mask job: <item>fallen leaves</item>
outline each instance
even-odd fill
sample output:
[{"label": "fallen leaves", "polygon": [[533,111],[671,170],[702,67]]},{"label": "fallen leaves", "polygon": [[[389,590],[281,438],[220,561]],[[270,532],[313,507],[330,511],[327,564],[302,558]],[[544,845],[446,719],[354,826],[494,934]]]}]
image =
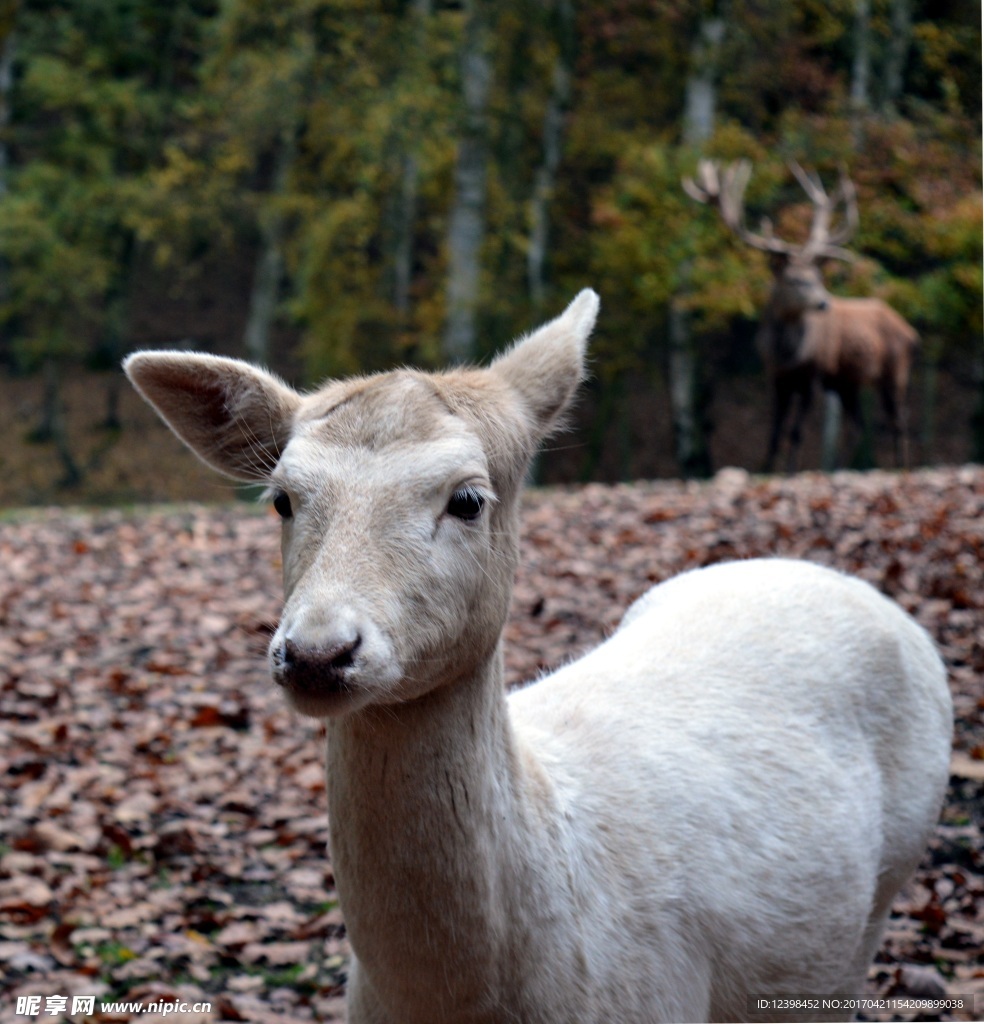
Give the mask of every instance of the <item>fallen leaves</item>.
[{"label": "fallen leaves", "polygon": [[[0,1018],[18,995],[84,994],[147,1001],[166,996],[213,1004],[200,1020],[340,1020],[347,948],[326,848],[327,823],[320,727],[286,712],[266,673],[264,648],[279,614],[280,575],[277,524],[251,508],[237,507],[97,512],[47,511],[19,515],[0,524],[0,897]],[[759,480],[729,469],[707,484],[663,482],[536,491],[526,496],[521,562],[506,639],[509,682],[527,679],[600,641],[643,590],[679,571],[728,558],[779,555],[806,558],[859,574],[898,600],[933,634],[948,664],[957,714],[955,755],[947,808],[919,873],[899,896],[870,980],[870,993],[907,990],[984,992],[984,856],[981,845],[984,786],[984,470],[970,469]],[[118,1013],[113,1020],[153,1018]]]}]

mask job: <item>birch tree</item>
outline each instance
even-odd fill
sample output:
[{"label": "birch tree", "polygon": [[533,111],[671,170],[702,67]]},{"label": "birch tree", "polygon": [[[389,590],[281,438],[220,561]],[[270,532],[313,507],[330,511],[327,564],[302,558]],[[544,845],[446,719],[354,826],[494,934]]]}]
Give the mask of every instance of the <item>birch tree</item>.
[{"label": "birch tree", "polygon": [[[680,268],[678,290],[668,305],[669,383],[677,462],[684,477],[707,475],[712,467],[704,423],[700,358],[683,300],[690,287],[692,267],[685,262]],[[691,50],[683,117],[683,139],[685,145],[699,149],[714,132],[717,97],[716,85],[721,49],[726,29],[725,16],[719,11],[704,14],[699,23]]]},{"label": "birch tree", "polygon": [[870,0],[855,0],[855,19],[853,35],[854,50],[851,72],[851,87],[850,91],[854,141],[855,148],[860,148],[863,138],[863,122],[871,107],[870,89],[871,67],[871,33],[870,29],[871,11]]},{"label": "birch tree", "polygon": [[447,244],[448,268],[446,291],[447,317],[443,347],[445,357],[452,362],[463,362],[473,358],[476,341],[476,317],[480,288],[482,244],[484,240],[488,150],[488,106],[492,80],[491,43],[487,0],[464,0],[465,20],[461,51],[461,80],[463,115],[457,150]]},{"label": "birch tree", "polygon": [[884,78],[885,104],[888,111],[897,114],[897,105],[903,94],[905,69],[912,40],[912,19],[911,0],[891,0],[889,15],[890,31],[887,47]]},{"label": "birch tree", "polygon": [[542,130],[542,159],[535,173],[530,220],[530,235],[527,253],[527,278],[530,297],[535,310],[540,311],[544,304],[546,287],[545,274],[548,246],[550,204],[561,159],[564,125],[571,101],[575,42],[574,12],[571,0],[556,0],[554,12],[557,54],[554,59],[549,93]]},{"label": "birch tree", "polygon": [[278,142],[271,185],[265,204],[258,217],[260,244],[249,301],[248,314],[242,342],[246,358],[262,365],[270,365],[270,338],[276,315],[284,269],[283,245],[285,228],[283,216],[277,205],[286,192],[296,152],[296,125],[292,121],[285,126]]},{"label": "birch tree", "polygon": [[[6,198],[8,191],[9,159],[9,150],[7,138],[11,117],[11,95],[13,80],[13,68],[15,48],[15,24],[16,0],[7,0],[0,8],[0,203]],[[0,308],[6,305],[9,297],[7,280],[8,268],[6,259],[0,254]],[[4,346],[5,339],[0,335],[0,351]]]},{"label": "birch tree", "polygon": [[[392,258],[391,299],[401,327],[406,328],[410,307],[410,294],[413,270],[414,232],[418,209],[420,168],[418,133],[421,129],[420,118],[416,117],[405,127],[401,147],[400,168],[395,205]],[[409,14],[411,22],[410,36],[412,51],[408,58],[411,88],[422,76],[422,67],[428,60],[428,24],[432,11],[432,0],[412,0]]]},{"label": "birch tree", "polygon": [[7,0],[0,8],[0,199],[6,196],[9,160],[9,152],[7,133],[10,123],[11,106],[10,102],[13,80],[13,70],[15,46],[15,20],[16,4]]}]

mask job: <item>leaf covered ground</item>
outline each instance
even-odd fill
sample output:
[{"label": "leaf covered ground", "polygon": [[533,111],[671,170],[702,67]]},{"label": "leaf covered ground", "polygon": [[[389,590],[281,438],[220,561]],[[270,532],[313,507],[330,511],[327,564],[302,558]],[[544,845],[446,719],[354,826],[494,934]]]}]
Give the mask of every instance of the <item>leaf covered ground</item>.
[{"label": "leaf covered ground", "polygon": [[[320,726],[286,712],[266,674],[263,652],[279,609],[278,524],[262,512],[241,505],[97,512],[47,511],[11,516],[0,524],[0,1018],[14,1021],[17,996],[91,994],[103,999],[211,1001],[211,1011],[177,1020],[311,1021],[341,1019],[347,947],[326,850],[326,816]],[[869,983],[869,993],[974,994],[984,1008],[984,469],[758,480],[728,469],[707,484],[653,483],[530,492],[525,501],[522,562],[506,637],[509,681],[524,680],[599,642],[646,587],[684,569],[728,559],[780,554],[806,558],[859,574],[902,603],[936,638],[949,669],[956,710],[954,770],[941,824],[916,878],[901,892]],[[96,1019],[150,1021],[155,1015],[119,1011]],[[974,1013],[959,1013],[918,1019],[973,1019]]]}]

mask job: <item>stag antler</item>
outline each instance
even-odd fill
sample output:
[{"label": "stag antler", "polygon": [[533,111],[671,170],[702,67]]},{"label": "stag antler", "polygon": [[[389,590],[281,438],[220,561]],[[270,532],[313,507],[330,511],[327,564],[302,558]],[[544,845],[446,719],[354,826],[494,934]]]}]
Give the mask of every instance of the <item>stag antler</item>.
[{"label": "stag antler", "polygon": [[[859,222],[856,191],[845,170],[841,169],[838,185],[833,194],[828,196],[818,175],[808,173],[794,160],[788,165],[814,205],[814,216],[809,239],[803,249],[803,256],[811,258],[831,257],[851,261],[854,255],[842,247],[856,232]],[[844,204],[844,218],[836,231],[831,230],[831,222],[839,202]]]},{"label": "stag antler", "polygon": [[[795,244],[775,237],[771,220],[763,217],[758,234],[745,225],[744,196],[753,169],[749,160],[740,160],[724,166],[713,160],[700,160],[696,177],[684,179],[682,185],[687,194],[699,202],[716,206],[727,226],[746,244],[765,251],[812,261],[822,258],[836,258],[851,262],[855,256],[842,246],[855,233],[859,221],[855,188],[845,171],[841,171],[839,183],[833,194],[828,196],[818,176],[809,174],[796,162],[790,162],[790,168],[813,204],[814,212],[809,238],[805,243]],[[840,202],[844,207],[843,219],[836,231],[830,229],[834,214]]]},{"label": "stag antler", "polygon": [[791,255],[800,248],[773,236],[771,221],[763,219],[760,233],[753,232],[746,227],[744,212],[744,194],[751,176],[752,164],[747,160],[739,160],[725,166],[716,161],[701,159],[698,164],[696,179],[684,179],[682,184],[686,192],[697,201],[716,207],[727,226],[741,239],[753,247],[767,251]]}]

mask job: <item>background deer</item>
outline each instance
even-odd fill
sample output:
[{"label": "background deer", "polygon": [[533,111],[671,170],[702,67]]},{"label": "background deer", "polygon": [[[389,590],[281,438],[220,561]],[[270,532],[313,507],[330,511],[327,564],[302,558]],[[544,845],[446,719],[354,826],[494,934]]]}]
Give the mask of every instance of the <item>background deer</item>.
[{"label": "background deer", "polygon": [[137,353],[125,365],[132,382],[203,460],[234,478],[266,481],[282,524],[285,607],[269,649],[273,677],[296,710],[326,719],[331,862],[354,954],[348,994],[350,1024],[558,1024],[746,1020],[748,997],[859,992],[894,895],[916,865],[937,817],[948,774],[951,706],[942,663],[926,633],[893,603],[862,582],[811,564],[776,559],[740,562],[690,572],[654,588],[630,609],[616,633],[585,657],[506,697],[501,640],[518,559],[518,499],[528,460],[568,404],[584,371],[584,351],[599,302],[586,290],[564,312],[483,369],[457,368],[438,375],[406,370],[334,382],[303,396],[266,372],[236,360],[179,352]]},{"label": "background deer", "polygon": [[[861,390],[870,386],[878,391],[893,440],[895,465],[908,465],[908,386],[918,334],[902,317],[881,300],[872,298],[835,298],[824,287],[819,265],[826,259],[852,260],[854,255],[843,247],[858,228],[856,192],[849,178],[843,173],[833,194],[828,196],[817,176],[807,174],[796,162],[789,165],[814,207],[809,239],[798,245],[777,238],[768,219],[757,234],[745,226],[744,195],[752,169],[749,161],[738,161],[725,168],[712,161],[700,161],[696,180],[684,180],[684,188],[695,200],[715,205],[727,226],[747,245],[771,253],[774,284],[757,333],[757,343],[769,368],[774,388],[774,408],[765,468],[773,468],[790,408],[795,405],[790,437],[788,470],[796,470],[803,423],[817,379],[826,392],[837,395],[858,436],[863,428]],[[833,226],[839,207],[843,207],[837,225]]]}]

